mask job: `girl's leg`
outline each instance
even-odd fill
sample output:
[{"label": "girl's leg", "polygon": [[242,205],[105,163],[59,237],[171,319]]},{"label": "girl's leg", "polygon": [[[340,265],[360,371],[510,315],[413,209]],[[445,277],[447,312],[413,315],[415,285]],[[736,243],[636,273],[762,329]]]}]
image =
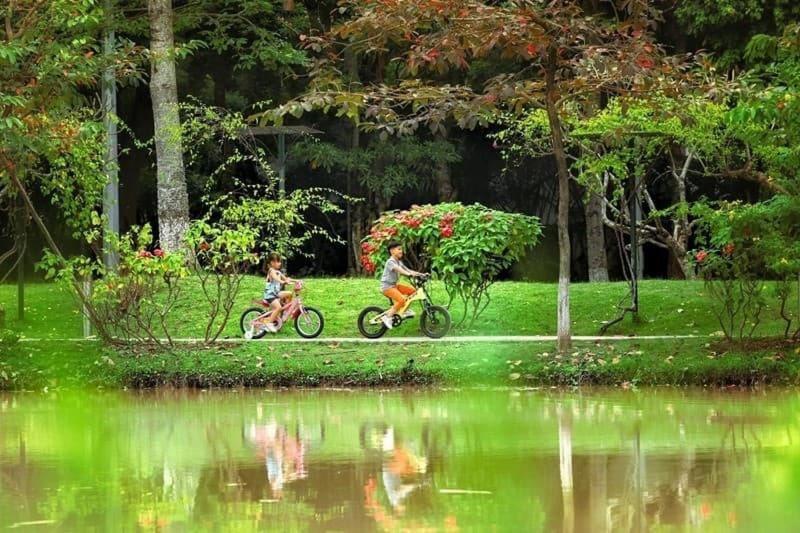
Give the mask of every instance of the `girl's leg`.
[{"label": "girl's leg", "polygon": [[273,311],[272,312],[267,319],[266,323],[272,324],[276,321],[280,313],[281,309],[281,304],[280,299],[274,299],[270,305],[270,307]]}]

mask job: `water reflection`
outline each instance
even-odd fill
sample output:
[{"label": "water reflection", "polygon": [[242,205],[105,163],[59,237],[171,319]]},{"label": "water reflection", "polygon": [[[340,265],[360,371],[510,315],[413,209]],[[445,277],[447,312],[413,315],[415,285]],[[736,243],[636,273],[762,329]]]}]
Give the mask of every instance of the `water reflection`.
[{"label": "water reflection", "polygon": [[55,527],[66,530],[274,530],[443,531],[502,530],[594,532],[688,529],[795,530],[798,518],[792,504],[800,494],[800,450],[796,449],[799,395],[789,390],[758,394],[673,391],[546,393],[536,391],[366,392],[324,391],[294,392],[255,391],[244,393],[165,392],[149,394],[97,394],[58,396],[0,395],[0,527],[19,526]]}]

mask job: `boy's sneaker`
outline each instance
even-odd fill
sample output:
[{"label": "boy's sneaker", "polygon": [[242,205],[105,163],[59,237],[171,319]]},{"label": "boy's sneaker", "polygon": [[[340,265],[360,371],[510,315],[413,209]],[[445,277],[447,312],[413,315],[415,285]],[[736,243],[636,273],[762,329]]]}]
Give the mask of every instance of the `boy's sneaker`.
[{"label": "boy's sneaker", "polygon": [[383,323],[387,329],[392,329],[393,327],[393,318],[387,315],[384,315],[381,319]]},{"label": "boy's sneaker", "polygon": [[265,328],[268,332],[273,333],[277,333],[277,328],[274,323],[270,322],[270,323],[265,324]]},{"label": "boy's sneaker", "polygon": [[406,319],[412,318],[416,316],[414,311],[410,309],[409,309],[405,311],[402,316],[405,320]]}]

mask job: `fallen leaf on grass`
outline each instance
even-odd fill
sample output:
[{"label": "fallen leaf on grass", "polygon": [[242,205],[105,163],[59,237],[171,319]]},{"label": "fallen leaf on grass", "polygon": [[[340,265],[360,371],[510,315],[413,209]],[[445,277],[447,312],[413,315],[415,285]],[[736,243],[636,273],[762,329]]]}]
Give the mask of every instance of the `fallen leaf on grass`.
[{"label": "fallen leaf on grass", "polygon": [[620,357],[614,357],[612,360],[612,364],[618,364],[620,361]]},{"label": "fallen leaf on grass", "polygon": [[512,373],[510,374],[509,375],[509,379],[513,381],[517,380],[522,376],[518,373]]},{"label": "fallen leaf on grass", "polygon": [[607,362],[603,359],[597,359],[597,362],[602,366],[604,366],[606,363]]},{"label": "fallen leaf on grass", "polygon": [[330,365],[334,364],[334,361],[330,359],[327,359],[323,361],[324,366],[325,365]]}]

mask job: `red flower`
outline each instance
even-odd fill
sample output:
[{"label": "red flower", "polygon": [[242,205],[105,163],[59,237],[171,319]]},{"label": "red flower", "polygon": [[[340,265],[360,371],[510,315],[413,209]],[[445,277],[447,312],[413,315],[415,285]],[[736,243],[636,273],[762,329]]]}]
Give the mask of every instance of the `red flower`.
[{"label": "red flower", "polygon": [[698,263],[701,263],[707,258],[708,254],[705,250],[700,250],[695,254],[695,258]]},{"label": "red flower", "polygon": [[397,235],[398,231],[397,228],[391,227],[386,229],[386,234],[391,237],[392,236],[393,236]]},{"label": "red flower", "polygon": [[723,248],[723,252],[726,256],[730,257],[733,253],[735,249],[735,245],[732,243],[727,243]]},{"label": "red flower", "polygon": [[532,43],[527,45],[526,50],[527,54],[532,57],[536,55],[538,51],[538,47],[534,44],[533,45]]},{"label": "red flower", "polygon": [[210,245],[207,242],[203,241],[199,244],[198,248],[202,251],[204,252],[209,250],[210,249]]},{"label": "red flower", "polygon": [[365,242],[361,244],[361,249],[364,254],[368,255],[374,252],[376,248],[374,244],[369,242]]},{"label": "red flower", "polygon": [[153,252],[154,257],[163,258],[165,254],[163,250],[159,248],[156,248]]},{"label": "red flower", "polygon": [[409,218],[404,219],[402,223],[407,227],[414,229],[419,227],[420,226],[422,222],[420,219],[414,218],[409,217]]},{"label": "red flower", "polygon": [[452,226],[445,226],[440,229],[440,233],[443,238],[449,238],[453,236],[453,230]]},{"label": "red flower", "polygon": [[362,255],[360,259],[361,264],[365,271],[372,274],[375,270],[375,266],[374,262],[370,258],[370,257],[366,255]]},{"label": "red flower", "polygon": [[636,64],[641,68],[646,69],[652,69],[655,65],[654,61],[650,58],[644,55],[640,55],[636,60]]},{"label": "red flower", "polygon": [[148,259],[153,257],[153,254],[149,251],[145,250],[141,250],[140,252],[139,250],[138,257],[141,258]]},{"label": "red flower", "polygon": [[428,62],[432,62],[436,60],[439,57],[440,53],[437,49],[433,48],[423,55],[423,59]]},{"label": "red flower", "polygon": [[440,226],[447,225],[452,225],[456,218],[455,214],[451,212],[447,212],[441,219],[440,222]]}]

